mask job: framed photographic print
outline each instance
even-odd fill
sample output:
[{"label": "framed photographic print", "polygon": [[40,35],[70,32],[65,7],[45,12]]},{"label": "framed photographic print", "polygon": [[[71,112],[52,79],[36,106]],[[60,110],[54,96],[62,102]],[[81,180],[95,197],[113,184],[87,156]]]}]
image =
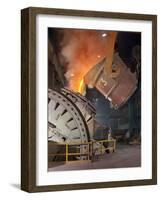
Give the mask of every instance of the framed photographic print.
[{"label": "framed photographic print", "polygon": [[21,121],[21,189],[30,192],[36,192],[114,187],[145,185],[153,185],[157,183],[157,15],[152,15],[72,10],[45,8],[31,8],[21,10],[21,65],[22,69],[21,84],[21,108],[22,114]]}]

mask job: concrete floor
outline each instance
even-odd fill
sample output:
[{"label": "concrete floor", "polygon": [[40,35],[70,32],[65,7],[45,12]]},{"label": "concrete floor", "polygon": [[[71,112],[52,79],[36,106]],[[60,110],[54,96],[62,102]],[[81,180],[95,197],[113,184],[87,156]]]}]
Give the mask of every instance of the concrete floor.
[{"label": "concrete floor", "polygon": [[141,165],[141,149],[140,145],[117,145],[116,152],[108,154],[105,154],[92,162],[90,161],[82,161],[66,162],[68,163],[62,162],[50,162],[48,171],[58,171],[75,170],[92,169],[119,168],[136,167],[140,167]]}]

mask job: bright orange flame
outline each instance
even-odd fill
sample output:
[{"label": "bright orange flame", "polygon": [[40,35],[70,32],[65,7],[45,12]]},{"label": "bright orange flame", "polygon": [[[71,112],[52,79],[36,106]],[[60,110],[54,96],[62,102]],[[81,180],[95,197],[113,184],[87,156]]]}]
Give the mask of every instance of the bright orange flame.
[{"label": "bright orange flame", "polygon": [[83,78],[80,83],[78,92],[80,93],[84,93],[84,87],[83,89],[84,82]]},{"label": "bright orange flame", "polygon": [[88,71],[93,67],[93,63],[89,64],[91,65],[87,64],[89,65],[84,65],[82,64],[79,69],[81,70],[77,71],[77,69],[74,69],[74,76],[73,76],[68,79],[69,81],[69,89],[74,90],[72,91],[78,92],[82,94],[85,94],[85,87],[84,78]]}]

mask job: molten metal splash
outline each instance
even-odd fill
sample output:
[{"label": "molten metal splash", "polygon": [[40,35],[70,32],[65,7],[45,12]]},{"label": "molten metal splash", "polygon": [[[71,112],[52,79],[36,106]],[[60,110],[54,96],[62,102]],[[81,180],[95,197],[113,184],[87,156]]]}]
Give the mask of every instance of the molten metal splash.
[{"label": "molten metal splash", "polygon": [[80,81],[79,88],[78,92],[82,94],[85,92],[84,81],[83,79]]}]

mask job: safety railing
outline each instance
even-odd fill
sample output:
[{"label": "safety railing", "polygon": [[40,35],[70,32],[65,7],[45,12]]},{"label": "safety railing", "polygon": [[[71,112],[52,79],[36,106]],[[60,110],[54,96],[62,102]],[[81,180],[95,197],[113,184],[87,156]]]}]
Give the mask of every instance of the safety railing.
[{"label": "safety railing", "polygon": [[[114,152],[115,152],[116,146],[116,140],[114,139],[110,139],[112,140],[96,140],[88,142],[82,143],[57,143],[50,141],[48,144],[51,146],[60,146],[64,147],[60,149],[62,150],[61,152],[53,153],[48,153],[49,156],[56,157],[56,156],[61,157],[61,156],[64,157],[66,162],[71,161],[72,161],[70,158],[72,156],[81,158],[79,160],[75,160],[73,161],[85,160],[91,160],[94,155],[96,150],[100,152],[99,156],[100,155],[103,155],[105,151]],[[96,146],[98,142],[99,144],[97,148],[94,147],[95,143],[96,144]],[[81,147],[83,147],[83,154],[81,151]],[[72,151],[76,151],[77,152],[74,152]],[[74,147],[76,148],[71,148]]]}]

